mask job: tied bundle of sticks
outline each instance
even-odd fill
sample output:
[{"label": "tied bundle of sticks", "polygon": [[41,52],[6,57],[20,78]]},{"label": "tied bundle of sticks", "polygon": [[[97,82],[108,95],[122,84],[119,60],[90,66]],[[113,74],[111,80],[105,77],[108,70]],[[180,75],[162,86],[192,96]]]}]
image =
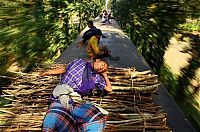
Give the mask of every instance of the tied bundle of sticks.
[{"label": "tied bundle of sticks", "polygon": [[137,69],[133,68],[122,68],[118,67],[112,68],[113,67],[109,68],[109,73],[108,71],[109,78],[111,82],[113,90],[114,91],[122,92],[126,92],[130,91],[138,93],[153,93],[157,91],[159,84],[158,80],[157,75],[153,74],[150,70],[146,71],[143,71],[141,72],[135,70]]},{"label": "tied bundle of sticks", "polygon": [[[43,119],[48,109],[50,102],[50,95],[55,87],[58,83],[60,79],[60,76],[48,76],[42,77],[38,76],[38,73],[45,70],[44,68],[38,68],[32,73],[17,73],[18,77],[8,77],[2,76],[2,78],[7,78],[12,80],[12,83],[10,85],[2,87],[2,92],[1,99],[7,102],[0,109],[0,131],[41,131]],[[114,90],[113,92],[101,98],[99,96],[95,95],[88,97],[85,100],[98,105],[103,108],[109,112],[108,118],[107,120],[106,131],[115,131],[113,132],[122,131],[136,131],[159,130],[163,130],[170,131],[166,124],[166,113],[163,112],[160,106],[154,105],[151,94],[135,94],[131,92],[119,92]],[[110,67],[109,72],[109,77],[112,81],[114,69]],[[51,68],[58,67],[60,65],[53,66]],[[116,68],[117,74],[120,69]]]},{"label": "tied bundle of sticks", "polygon": [[154,131],[163,131],[167,132],[171,131],[166,122],[167,118],[167,114],[162,110],[161,106],[159,106],[153,103],[153,99],[151,95],[152,94],[140,94],[134,95],[130,93],[122,93],[119,95],[118,93],[113,92],[113,93],[108,95],[101,99],[97,96],[94,96],[87,99],[89,101],[95,104],[98,104],[103,108],[109,112],[107,119],[106,132],[130,132],[137,131],[135,132]]},{"label": "tied bundle of sticks", "polygon": [[[33,71],[35,72],[30,73],[14,72],[12,73],[15,73],[15,77],[3,76],[0,78],[12,80],[11,81],[13,82],[9,85],[0,87],[2,88],[1,101],[5,102],[3,106],[1,104],[0,113],[0,131],[41,131],[41,126],[45,115],[48,109],[50,102],[50,95],[55,87],[58,83],[60,78],[60,76],[48,76],[42,77],[38,76],[39,72],[45,71],[45,69],[49,69],[49,67],[45,68],[38,68]],[[57,64],[50,67],[53,69],[61,66]]]}]

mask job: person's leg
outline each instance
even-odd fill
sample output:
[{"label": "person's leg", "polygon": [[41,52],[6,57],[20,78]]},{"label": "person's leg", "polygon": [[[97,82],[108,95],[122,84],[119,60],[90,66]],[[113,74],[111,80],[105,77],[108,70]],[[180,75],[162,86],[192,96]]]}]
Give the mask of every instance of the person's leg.
[{"label": "person's leg", "polygon": [[105,115],[103,115],[101,111],[95,106],[92,104],[87,102],[87,103],[80,104],[76,104],[71,111],[72,115],[74,118],[75,119],[80,123],[84,123],[88,122],[95,121],[99,120],[105,117]]},{"label": "person's leg", "polygon": [[105,57],[110,57],[111,55],[110,56],[111,52],[106,45],[103,45],[99,48],[101,49],[103,53],[102,56]]},{"label": "person's leg", "polygon": [[76,118],[77,122],[78,120],[79,126],[78,128],[80,132],[86,132],[84,131],[91,132],[100,132],[105,128],[106,122],[106,116],[102,114],[102,113],[97,107],[92,104],[88,103],[83,103],[85,104],[77,104],[73,109],[71,112],[75,120]]},{"label": "person's leg", "polygon": [[43,132],[51,132],[55,131],[57,119],[56,115],[52,113],[48,113],[45,117],[44,121],[43,122]]},{"label": "person's leg", "polygon": [[111,24],[110,19],[109,17],[108,19],[108,23]]},{"label": "person's leg", "polygon": [[79,127],[79,131],[82,132],[103,132],[105,130],[106,124],[106,120],[104,117],[103,119],[91,122],[81,124]]},{"label": "person's leg", "polygon": [[101,23],[106,23],[107,19],[103,18],[105,19],[102,19]]},{"label": "person's leg", "polygon": [[78,127],[76,120],[74,119],[73,118],[68,110],[60,104],[58,103],[53,103],[49,109],[46,116],[45,117],[44,121],[43,122],[43,132],[51,132],[56,131],[60,132],[65,131],[77,131],[77,125]]}]

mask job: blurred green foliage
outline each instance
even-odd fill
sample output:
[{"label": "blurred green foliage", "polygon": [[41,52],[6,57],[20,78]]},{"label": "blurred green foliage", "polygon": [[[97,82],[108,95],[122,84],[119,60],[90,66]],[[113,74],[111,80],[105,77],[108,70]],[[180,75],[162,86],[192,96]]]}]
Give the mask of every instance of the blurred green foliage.
[{"label": "blurred green foliage", "polygon": [[186,23],[180,25],[181,30],[186,31],[187,33],[187,31],[191,32],[195,31],[199,32],[200,30],[200,16],[198,19],[190,20],[192,19],[187,20]]},{"label": "blurred green foliage", "polygon": [[69,46],[72,41],[73,41],[86,25],[87,20],[95,18],[101,11],[104,4],[104,0],[5,0],[0,2],[0,50],[2,51],[0,54],[0,66],[2,71],[6,71],[6,70],[13,62],[17,62],[21,68],[22,68],[26,71],[32,70],[30,69],[35,66],[36,63],[39,63],[45,60],[52,61],[53,57],[58,53],[56,52],[61,52]]},{"label": "blurred green foliage", "polygon": [[[17,62],[25,71],[29,71],[38,63],[45,61],[52,61],[57,54],[67,48],[85,26],[87,20],[95,18],[100,13],[105,2],[105,0],[0,0],[0,68],[1,72],[0,75],[5,74],[6,70],[12,63]],[[178,102],[182,108],[188,108],[183,110],[196,127],[200,126],[199,115],[198,111],[191,104],[195,103],[192,97],[198,93],[199,88],[194,88],[193,92],[189,91],[191,84],[190,82],[199,66],[199,56],[200,48],[198,36],[182,33],[186,36],[189,36],[192,41],[191,48],[186,51],[193,56],[189,61],[190,65],[182,69],[181,76],[175,76],[166,65],[165,66],[163,57],[168,46],[170,38],[177,32],[186,31],[199,31],[200,29],[199,25],[200,11],[200,2],[197,0],[166,0],[162,1],[158,0],[110,0],[109,4],[111,7],[113,16],[119,23],[122,28],[127,34],[145,58],[154,71],[161,76],[161,80],[171,94],[177,101],[181,98],[182,100]],[[3,104],[7,102],[0,100]]]},{"label": "blurred green foliage", "polygon": [[138,49],[145,58],[149,64],[158,75],[160,69],[163,64],[163,58],[165,51],[169,44],[169,40],[173,35],[174,32],[177,31],[179,24],[185,22],[185,13],[178,1],[168,0],[162,2],[154,0],[155,1],[139,0],[141,1],[133,0],[131,1],[127,0],[113,0],[113,4],[112,8],[114,17],[118,20],[122,28],[129,36]]},{"label": "blurred green foliage", "polygon": [[[195,79],[195,74],[200,66],[199,53],[200,55],[200,40],[198,35],[192,35],[189,33],[184,33],[195,31],[199,32],[200,4],[200,1],[192,0],[189,1],[185,0],[166,0],[162,1],[158,0],[112,0],[111,8],[115,19],[118,21],[121,27],[124,31],[129,36],[133,43],[144,57],[152,69],[159,75],[162,82],[166,87],[170,93],[175,99],[181,108],[188,107],[190,108],[186,109],[182,109],[195,127],[199,130],[200,122],[200,115],[198,109],[192,104],[196,104],[195,95],[199,93],[199,87],[193,87],[190,80]],[[180,33],[184,36],[190,38],[190,48],[186,52],[192,56],[188,61],[189,65],[181,70],[181,75],[179,76],[175,75],[171,72],[170,68],[165,65],[164,60],[164,55],[166,50],[170,44],[169,41],[176,33]]]}]

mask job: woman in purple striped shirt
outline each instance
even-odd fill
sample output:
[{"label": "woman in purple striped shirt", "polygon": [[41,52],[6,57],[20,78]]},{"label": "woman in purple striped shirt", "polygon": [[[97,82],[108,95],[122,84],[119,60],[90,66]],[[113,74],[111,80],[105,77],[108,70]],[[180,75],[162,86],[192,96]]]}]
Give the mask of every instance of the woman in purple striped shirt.
[{"label": "woman in purple striped shirt", "polygon": [[81,59],[76,59],[68,65],[64,67],[57,69],[50,70],[46,72],[40,74],[40,76],[52,75],[63,74],[59,85],[53,90],[53,94],[51,99],[52,103],[46,116],[43,123],[43,131],[73,131],[73,129],[76,131],[97,131],[95,132],[101,131],[105,126],[106,120],[106,115],[108,112],[102,109],[97,107],[90,103],[82,103],[82,97],[87,95],[95,88],[109,92],[113,91],[112,90],[111,84],[106,73],[108,68],[108,63],[103,60],[97,60],[94,62],[86,62]]}]

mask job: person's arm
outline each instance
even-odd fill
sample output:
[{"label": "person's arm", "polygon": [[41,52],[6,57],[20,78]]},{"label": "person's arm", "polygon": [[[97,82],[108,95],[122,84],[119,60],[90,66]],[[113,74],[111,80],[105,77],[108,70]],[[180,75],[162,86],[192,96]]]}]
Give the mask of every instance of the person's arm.
[{"label": "person's arm", "polygon": [[40,76],[44,76],[53,75],[64,74],[66,71],[66,67],[62,67],[60,68],[49,70],[45,72],[39,74]]},{"label": "person's arm", "polygon": [[106,72],[102,73],[102,75],[103,76],[106,83],[106,85],[104,89],[108,92],[112,92],[112,87],[110,81]]}]

